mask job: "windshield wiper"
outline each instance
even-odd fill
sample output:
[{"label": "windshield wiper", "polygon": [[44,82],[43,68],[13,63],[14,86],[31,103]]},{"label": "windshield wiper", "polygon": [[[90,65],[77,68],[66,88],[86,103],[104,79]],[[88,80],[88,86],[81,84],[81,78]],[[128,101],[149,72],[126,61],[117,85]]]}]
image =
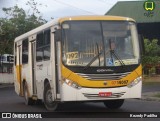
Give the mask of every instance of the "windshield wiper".
[{"label": "windshield wiper", "polygon": [[[124,62],[122,60],[116,53],[114,50],[113,48],[112,50],[111,44],[111,40],[109,40],[110,47],[110,51],[109,50],[106,54],[107,56],[108,52],[110,52],[111,56],[112,61],[113,59],[112,55],[119,61],[122,66],[125,66]],[[90,66],[98,57],[99,61],[99,67],[100,65],[100,56],[103,52],[104,51],[103,49],[100,53],[99,50],[99,48],[98,43],[96,43],[97,49],[98,54],[94,57],[93,58],[84,68],[85,71],[89,66],[90,68]]]},{"label": "windshield wiper", "polygon": [[96,43],[98,55],[99,65],[100,67],[100,55],[98,43]]},{"label": "windshield wiper", "polygon": [[[111,43],[111,39],[109,39],[110,51],[112,61],[113,59],[112,55],[119,61],[122,66],[126,66],[125,65],[121,58],[116,54],[114,50],[111,46],[112,46]],[[115,44],[115,43],[114,42],[114,44]]]},{"label": "windshield wiper", "polygon": [[[110,52],[112,56],[113,54],[118,61],[119,61],[122,66],[125,66],[124,62],[122,61],[120,57],[116,54],[114,50],[110,50]],[[111,55],[111,57],[113,61],[113,59]]]},{"label": "windshield wiper", "polygon": [[99,48],[98,43],[96,43],[97,49],[98,54],[94,57],[93,58],[84,68],[85,71],[89,66],[90,68],[90,66],[98,57],[99,61],[99,67],[100,65],[100,55],[102,54],[103,50],[100,52],[99,53]]}]

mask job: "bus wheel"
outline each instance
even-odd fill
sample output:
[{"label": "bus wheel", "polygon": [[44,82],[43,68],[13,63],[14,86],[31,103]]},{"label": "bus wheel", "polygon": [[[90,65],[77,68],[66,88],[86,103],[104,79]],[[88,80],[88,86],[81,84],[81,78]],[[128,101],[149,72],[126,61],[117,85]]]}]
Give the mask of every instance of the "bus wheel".
[{"label": "bus wheel", "polygon": [[118,100],[108,100],[104,101],[104,105],[108,108],[112,109],[116,109],[120,108],[123,104],[124,103],[124,99],[120,99]]},{"label": "bus wheel", "polygon": [[32,105],[34,102],[35,101],[28,97],[29,94],[28,93],[27,83],[25,82],[24,84],[23,93],[25,101],[25,104],[28,105]]},{"label": "bus wheel", "polygon": [[51,88],[49,83],[48,82],[45,86],[44,91],[44,104],[47,110],[51,111],[55,111],[56,110],[58,106],[58,102],[53,101],[52,98],[52,93]]}]

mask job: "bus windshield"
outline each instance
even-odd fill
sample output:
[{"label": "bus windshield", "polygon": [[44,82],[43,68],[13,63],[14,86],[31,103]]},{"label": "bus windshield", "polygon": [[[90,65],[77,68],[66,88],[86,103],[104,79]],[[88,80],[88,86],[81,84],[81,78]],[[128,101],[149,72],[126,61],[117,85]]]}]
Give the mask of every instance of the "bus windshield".
[{"label": "bus windshield", "polygon": [[139,62],[139,49],[138,38],[135,24],[134,22],[122,21],[65,21],[67,22],[63,22],[62,27],[63,34],[62,47],[62,59],[64,64],[70,66],[84,66],[82,67],[88,66],[92,67],[107,66],[120,66],[138,64]]}]

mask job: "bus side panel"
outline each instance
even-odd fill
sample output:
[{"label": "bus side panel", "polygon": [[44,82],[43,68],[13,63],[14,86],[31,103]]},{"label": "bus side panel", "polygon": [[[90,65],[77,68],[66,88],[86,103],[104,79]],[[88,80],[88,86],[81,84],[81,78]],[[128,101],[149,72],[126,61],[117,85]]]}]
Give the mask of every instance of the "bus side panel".
[{"label": "bus side panel", "polygon": [[44,84],[45,79],[46,80],[50,82],[51,78],[51,70],[50,72],[51,68],[51,64],[50,61],[43,61],[41,62],[37,62],[36,67],[36,78],[37,92],[38,99],[43,99]]},{"label": "bus side panel", "polygon": [[32,90],[31,85],[32,87],[31,82],[31,75],[29,69],[29,64],[24,64],[26,65],[22,65],[22,82],[24,82],[24,80],[27,84],[29,95],[30,98],[32,94]]},{"label": "bus side panel", "polygon": [[15,67],[14,65],[14,82],[15,90],[18,95],[20,95],[20,76],[21,66],[20,65],[16,65]]},{"label": "bus side panel", "polygon": [[21,80],[22,74],[21,76],[22,68],[22,59],[20,58],[22,55],[22,47],[21,42],[19,42],[16,47],[15,50],[15,54],[16,60],[15,58],[16,63],[15,61],[14,72],[14,79],[15,91],[18,95],[22,96],[22,92],[23,94],[22,89],[22,78]]}]

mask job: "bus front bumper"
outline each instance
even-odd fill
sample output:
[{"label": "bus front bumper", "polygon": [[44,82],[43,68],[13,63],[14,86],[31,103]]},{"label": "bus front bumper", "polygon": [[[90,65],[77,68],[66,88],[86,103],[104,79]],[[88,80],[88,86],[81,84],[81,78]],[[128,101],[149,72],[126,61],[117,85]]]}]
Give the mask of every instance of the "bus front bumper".
[{"label": "bus front bumper", "polygon": [[141,98],[142,82],[141,80],[140,82],[132,87],[126,87],[128,86],[123,87],[107,88],[83,88],[77,89],[70,86],[69,86],[65,83],[62,84],[60,98],[61,96],[61,101],[91,101],[111,100],[120,99],[137,98]]}]

